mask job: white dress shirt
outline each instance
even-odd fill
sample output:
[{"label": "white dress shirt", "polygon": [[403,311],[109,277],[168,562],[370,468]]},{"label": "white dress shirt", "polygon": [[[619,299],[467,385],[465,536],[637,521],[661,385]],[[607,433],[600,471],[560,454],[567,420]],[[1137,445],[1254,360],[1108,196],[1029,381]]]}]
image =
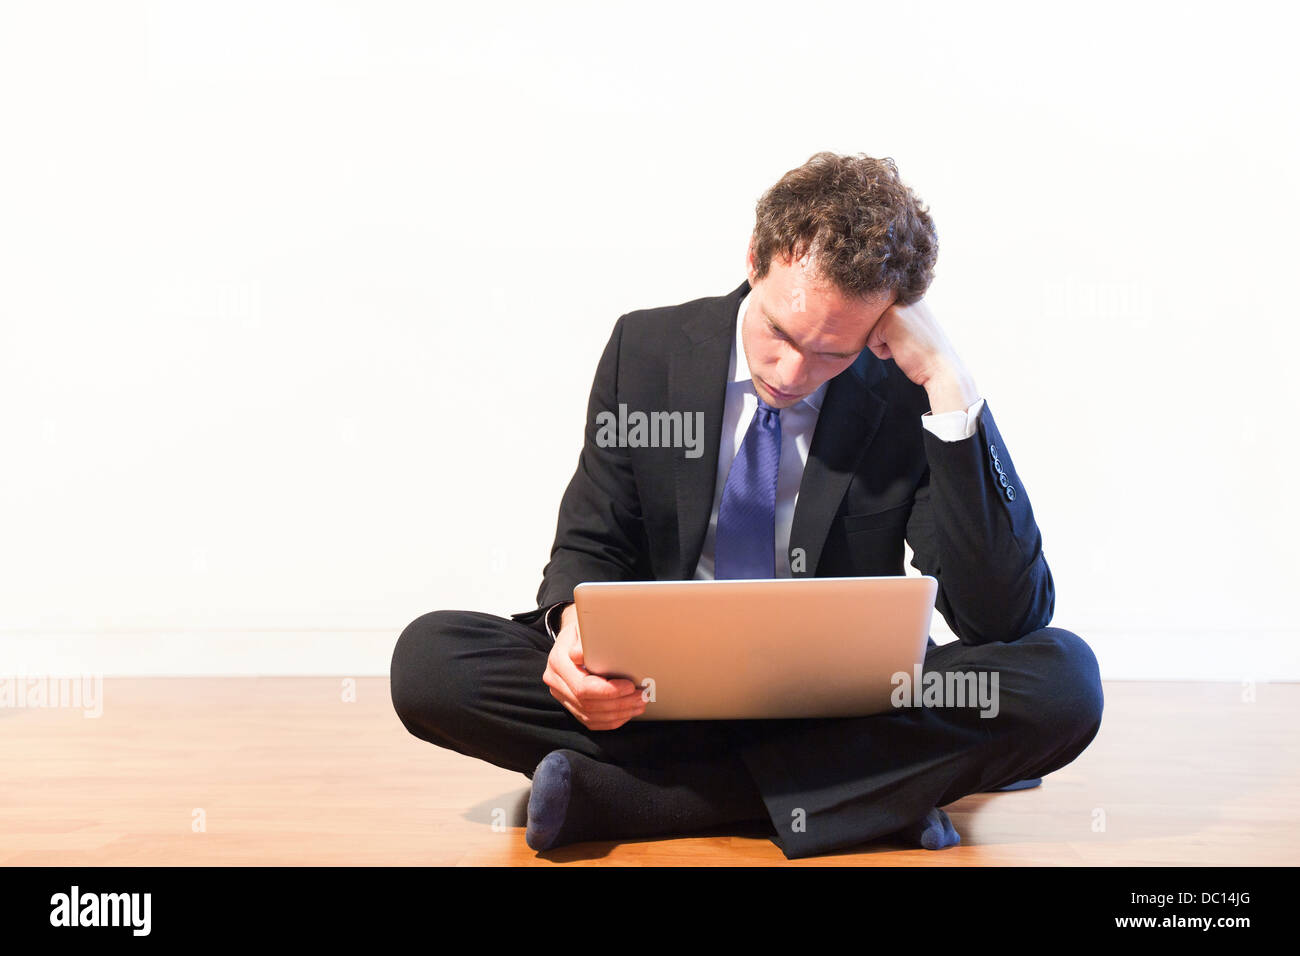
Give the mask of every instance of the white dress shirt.
[{"label": "white dress shirt", "polygon": [[[748,292],[739,305],[730,362],[713,505],[705,540],[695,573],[695,579],[712,579],[714,570],[717,520],[727,476],[757,408],[757,396],[743,346],[742,328],[749,296]],[[792,577],[788,557],[790,533],[802,475],[829,380],[793,405],[780,410],[781,447],[775,507],[775,568],[777,577]],[[944,441],[956,441],[972,436],[984,401],[981,397],[965,411],[957,410],[936,415],[927,412],[921,416],[921,425]]]}]

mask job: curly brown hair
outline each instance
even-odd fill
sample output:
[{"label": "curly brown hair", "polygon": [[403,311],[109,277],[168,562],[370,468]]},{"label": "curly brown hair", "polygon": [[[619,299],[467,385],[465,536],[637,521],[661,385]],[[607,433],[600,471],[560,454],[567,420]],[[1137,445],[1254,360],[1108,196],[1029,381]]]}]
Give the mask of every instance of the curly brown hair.
[{"label": "curly brown hair", "polygon": [[791,170],[763,194],[758,203],[753,238],[756,279],[767,276],[774,254],[791,263],[809,253],[819,276],[848,296],[863,296],[895,289],[899,305],[909,305],[922,297],[932,281],[938,250],[937,233],[927,208],[901,180],[893,158],[875,159],[864,154],[842,155],[825,151],[816,153],[804,165]]}]

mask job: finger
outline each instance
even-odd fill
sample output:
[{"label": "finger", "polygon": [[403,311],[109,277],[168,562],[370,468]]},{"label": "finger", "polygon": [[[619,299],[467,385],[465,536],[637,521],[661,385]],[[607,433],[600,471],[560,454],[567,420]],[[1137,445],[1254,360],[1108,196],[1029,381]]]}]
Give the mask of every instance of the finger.
[{"label": "finger", "polygon": [[552,671],[548,670],[543,680],[553,697],[569,710],[581,709],[579,703],[568,686],[554,676]]},{"label": "finger", "polygon": [[636,716],[644,712],[645,704],[641,700],[629,701],[585,701],[579,698],[576,705],[590,716],[611,719],[620,717],[625,718]]},{"label": "finger", "polygon": [[621,726],[637,714],[637,713],[608,715],[587,713],[583,708],[575,706],[561,699],[560,701],[564,707],[580,722],[590,730],[613,730]]},{"label": "finger", "polygon": [[612,730],[624,725],[638,715],[634,713],[612,715],[588,714],[583,722],[590,730]]},{"label": "finger", "polygon": [[587,699],[610,699],[629,696],[637,692],[636,686],[629,680],[622,678],[610,680],[592,674],[561,655],[551,663],[558,676],[568,684],[576,697]]},{"label": "finger", "polygon": [[641,694],[632,694],[616,697],[586,696],[564,682],[561,676],[549,668],[543,679],[555,698],[588,716],[608,718],[620,717],[627,718],[644,712],[645,702]]},{"label": "finger", "polygon": [[575,692],[581,693],[578,682],[583,677],[591,676],[613,686],[612,690],[607,689],[597,693],[601,696],[614,696],[629,695],[637,689],[630,680],[619,678],[607,681],[595,675],[591,675],[586,669],[580,633],[575,633],[574,639],[568,650],[569,663],[573,665],[573,669],[559,668],[562,677],[574,687]]},{"label": "finger", "polygon": [[610,680],[582,671],[579,681],[572,686],[576,695],[585,701],[596,700],[613,700],[640,696],[640,690],[629,680],[621,678]]},{"label": "finger", "polygon": [[573,709],[586,712],[587,708],[575,692],[574,686],[560,673],[556,669],[549,667],[543,676],[543,681],[551,690],[553,696],[562,703]]},{"label": "finger", "polygon": [[607,718],[636,716],[644,712],[646,705],[639,697],[625,698],[611,701],[607,700],[588,700],[578,697],[577,702],[580,707],[590,715]]},{"label": "finger", "polygon": [[619,710],[633,710],[645,704],[640,693],[612,695],[599,692],[593,692],[589,684],[569,685],[568,692],[577,704],[587,711],[613,712]]},{"label": "finger", "polygon": [[552,696],[570,713],[578,720],[586,726],[594,719],[603,721],[611,719],[611,715],[594,715],[589,713],[571,694],[568,689],[561,684],[553,687],[548,684]]},{"label": "finger", "polygon": [[548,659],[552,667],[559,673],[567,679],[571,678],[576,679],[576,675],[586,674],[580,649],[576,653],[574,647],[570,646],[567,650],[557,649],[551,653]]},{"label": "finger", "polygon": [[580,709],[564,701],[561,701],[564,707],[580,722],[585,726],[588,726],[591,718]]},{"label": "finger", "polygon": [[593,722],[585,724],[588,729],[594,731],[604,731],[615,730],[627,723],[630,718],[607,723]]},{"label": "finger", "polygon": [[551,691],[552,696],[584,722],[593,719],[607,720],[614,719],[628,719],[643,712],[644,704],[638,696],[610,699],[599,698],[588,701],[574,694],[573,690],[557,678],[545,682]]}]

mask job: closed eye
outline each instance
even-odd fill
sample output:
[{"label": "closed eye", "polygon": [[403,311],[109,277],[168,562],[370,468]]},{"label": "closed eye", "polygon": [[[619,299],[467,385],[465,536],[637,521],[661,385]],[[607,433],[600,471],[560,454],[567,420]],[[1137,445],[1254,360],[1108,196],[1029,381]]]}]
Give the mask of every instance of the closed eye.
[{"label": "closed eye", "polygon": [[[770,332],[775,336],[787,342],[798,351],[803,351],[793,339],[781,329],[764,308],[764,315]],[[838,360],[854,358],[859,352],[840,353],[830,352],[819,352],[815,354],[827,359]]]}]

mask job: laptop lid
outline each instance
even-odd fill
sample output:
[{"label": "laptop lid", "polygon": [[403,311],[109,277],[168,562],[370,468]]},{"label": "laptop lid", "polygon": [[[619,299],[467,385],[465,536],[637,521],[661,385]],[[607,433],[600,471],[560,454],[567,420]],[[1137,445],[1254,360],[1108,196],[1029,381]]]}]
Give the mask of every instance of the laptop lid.
[{"label": "laptop lid", "polygon": [[915,667],[924,661],[938,580],[925,576],[581,583],[573,590],[587,671],[609,678],[625,677],[641,687],[649,705],[637,720],[790,718],[864,716],[889,710],[897,672],[913,678]]}]

